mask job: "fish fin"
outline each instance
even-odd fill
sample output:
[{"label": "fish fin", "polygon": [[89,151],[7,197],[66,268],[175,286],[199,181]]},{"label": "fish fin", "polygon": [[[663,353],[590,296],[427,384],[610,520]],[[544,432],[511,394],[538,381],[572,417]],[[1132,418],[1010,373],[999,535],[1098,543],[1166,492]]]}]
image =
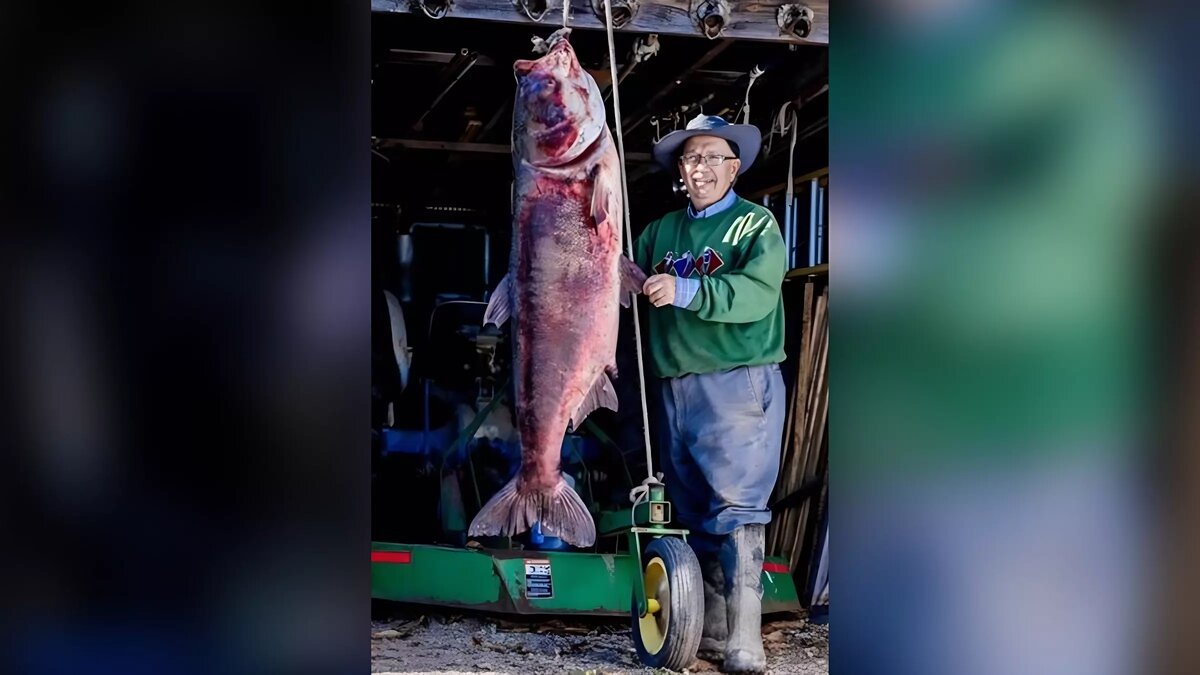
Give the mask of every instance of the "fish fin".
[{"label": "fish fin", "polygon": [[618,410],[618,399],[612,383],[607,373],[602,372],[598,377],[580,405],[571,416],[570,423],[572,429],[577,428],[589,414],[598,408],[603,407],[614,411]]},{"label": "fish fin", "polygon": [[602,163],[594,169],[594,182],[592,202],[593,226],[599,230],[603,222],[611,219],[615,222],[610,226],[619,231],[621,227],[622,208],[620,192],[613,186],[608,172],[604,170],[604,164]]},{"label": "fish fin", "polygon": [[499,327],[510,317],[510,305],[509,276],[505,275],[491,295],[483,320],[484,325],[491,323]]},{"label": "fish fin", "polygon": [[572,546],[587,547],[594,545],[596,534],[595,521],[579,494],[567,484],[560,475],[557,483],[547,496],[547,503],[541,520],[543,529],[547,534],[558,537]]},{"label": "fish fin", "polygon": [[560,538],[572,546],[583,547],[591,546],[595,540],[595,523],[583,500],[565,481],[560,474],[554,487],[547,490],[523,492],[517,488],[517,478],[513,479],[494,495],[473,519],[468,532],[468,536],[511,536],[529,530],[533,524],[540,521],[546,533]]},{"label": "fish fin", "polygon": [[620,299],[622,307],[629,307],[631,303],[631,294],[636,295],[641,292],[647,276],[634,262],[625,255],[619,257],[620,291]]}]

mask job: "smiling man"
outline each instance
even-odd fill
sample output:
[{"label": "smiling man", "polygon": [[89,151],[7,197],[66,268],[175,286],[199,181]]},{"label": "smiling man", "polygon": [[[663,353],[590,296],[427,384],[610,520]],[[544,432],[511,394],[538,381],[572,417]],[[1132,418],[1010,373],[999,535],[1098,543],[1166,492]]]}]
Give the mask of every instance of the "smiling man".
[{"label": "smiling man", "polygon": [[676,168],[689,196],[689,206],[652,222],[634,243],[637,262],[649,275],[642,289],[652,305],[649,317],[649,351],[652,372],[660,379],[658,449],[677,518],[693,533],[688,537],[701,563],[705,589],[705,619],[701,653],[723,655],[725,672],[762,672],[766,662],[760,633],[764,528],[772,516],[767,504],[778,475],[786,396],[779,366],[784,359],[784,313],[780,289],[786,269],[783,238],[770,210],[739,197],[732,188],[738,176],[750,168],[761,146],[761,133],[755,126],[730,124],[718,116],[697,116],[685,128],[665,136],[652,148],[655,159],[669,170]]}]

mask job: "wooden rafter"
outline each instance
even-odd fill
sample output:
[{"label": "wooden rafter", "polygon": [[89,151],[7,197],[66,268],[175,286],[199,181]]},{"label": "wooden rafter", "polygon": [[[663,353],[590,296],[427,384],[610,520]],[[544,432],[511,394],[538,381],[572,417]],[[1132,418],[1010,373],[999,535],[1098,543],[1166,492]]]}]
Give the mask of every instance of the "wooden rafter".
[{"label": "wooden rafter", "polygon": [[[467,154],[512,154],[511,144],[506,143],[498,144],[492,143],[435,141],[412,139],[382,138],[373,138],[373,148],[381,151],[399,149],[422,151],[436,151]],[[637,162],[644,163],[653,161],[651,154],[647,152],[625,152],[626,161],[632,163]]]},{"label": "wooden rafter", "polygon": [[[788,3],[777,0],[767,3],[750,0],[729,0],[730,19],[720,37],[724,38],[802,44],[828,45],[828,0],[808,0],[794,4],[807,6],[814,14],[813,26],[807,37],[802,39],[782,33],[777,22],[777,13],[780,6]],[[620,28],[617,32],[650,33],[703,37],[695,15],[695,8],[703,4],[694,0],[642,0],[638,11],[631,22]],[[541,22],[534,22],[510,0],[455,0],[446,18],[457,19],[461,18],[538,25],[551,29],[559,24],[561,9],[549,10]],[[601,30],[605,27],[603,21],[593,10],[589,0],[571,0],[571,28]],[[372,0],[372,11],[423,14],[419,0]],[[434,3],[430,0],[425,0],[429,7]],[[555,7],[555,0],[550,0],[550,6]]]}]

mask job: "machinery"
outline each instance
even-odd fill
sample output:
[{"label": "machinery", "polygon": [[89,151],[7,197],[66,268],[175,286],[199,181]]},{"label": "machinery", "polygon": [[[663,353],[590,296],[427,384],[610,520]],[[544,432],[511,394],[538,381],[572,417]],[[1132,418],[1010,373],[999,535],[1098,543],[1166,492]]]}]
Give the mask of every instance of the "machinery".
[{"label": "machinery", "polygon": [[[629,458],[605,427],[606,417],[590,418],[563,441],[562,468],[596,518],[598,542],[588,549],[575,549],[536,530],[511,538],[467,538],[469,518],[519,469],[520,451],[508,405],[508,333],[482,327],[486,288],[473,299],[467,293],[445,294],[429,288],[428,333],[416,336],[414,314],[409,313],[408,340],[413,352],[396,357],[407,387],[379,391],[376,409],[395,410],[374,420],[373,539],[371,555],[372,598],[521,615],[630,616],[632,638],[641,661],[648,666],[679,670],[692,663],[699,644],[703,621],[703,589],[698,561],[686,542],[688,532],[674,524],[667,486],[651,478],[636,483]],[[763,571],[763,614],[801,608],[792,574],[783,558],[767,558]],[[438,245],[413,238],[414,261]],[[381,320],[397,311],[389,298],[388,313],[375,322],[381,331],[398,323]],[[397,337],[379,338],[380,352],[397,343]],[[421,306],[420,278],[416,278],[413,307]],[[473,229],[458,227],[459,237],[471,237]],[[452,248],[459,257],[464,247],[460,242]]]}]

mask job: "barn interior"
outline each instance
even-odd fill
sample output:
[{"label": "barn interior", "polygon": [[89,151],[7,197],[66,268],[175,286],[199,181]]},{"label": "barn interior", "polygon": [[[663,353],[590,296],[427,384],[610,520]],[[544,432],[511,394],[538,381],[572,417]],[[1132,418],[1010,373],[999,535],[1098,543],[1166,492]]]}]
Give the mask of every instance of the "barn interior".
[{"label": "barn interior", "polygon": [[[372,12],[371,123],[374,348],[373,353],[373,540],[464,544],[471,516],[511,475],[518,455],[498,392],[505,386],[509,347],[504,336],[481,332],[480,321],[490,292],[506,273],[511,239],[510,192],[513,169],[510,142],[514,93],[513,61],[534,57],[532,37],[546,38],[561,25],[559,14],[551,10],[540,23],[432,17],[428,12]],[[813,348],[802,324],[812,325],[827,271],[828,109],[828,50],[823,44],[671,32],[651,33],[626,28],[615,32],[614,39],[632,233],[635,238],[650,221],[687,204],[676,175],[655,165],[649,152],[655,140],[702,113],[757,125],[764,138],[761,156],[735,187],[739,195],[771,207],[789,242],[789,276],[783,287],[789,314],[787,384],[791,390],[805,377],[797,353]],[[598,411],[568,437],[563,469],[575,475],[586,500],[603,508],[628,504],[628,492],[646,473],[631,311],[622,313],[618,387],[620,412]],[[797,576],[811,577],[824,492],[823,442],[817,440],[808,466],[779,491],[784,506],[807,502],[791,547]],[[616,133],[607,33],[595,27],[575,27],[570,40],[582,64],[605,94],[608,126]],[[396,353],[396,306],[403,318],[404,356]],[[490,404],[494,406],[479,426],[469,424]]]}]

